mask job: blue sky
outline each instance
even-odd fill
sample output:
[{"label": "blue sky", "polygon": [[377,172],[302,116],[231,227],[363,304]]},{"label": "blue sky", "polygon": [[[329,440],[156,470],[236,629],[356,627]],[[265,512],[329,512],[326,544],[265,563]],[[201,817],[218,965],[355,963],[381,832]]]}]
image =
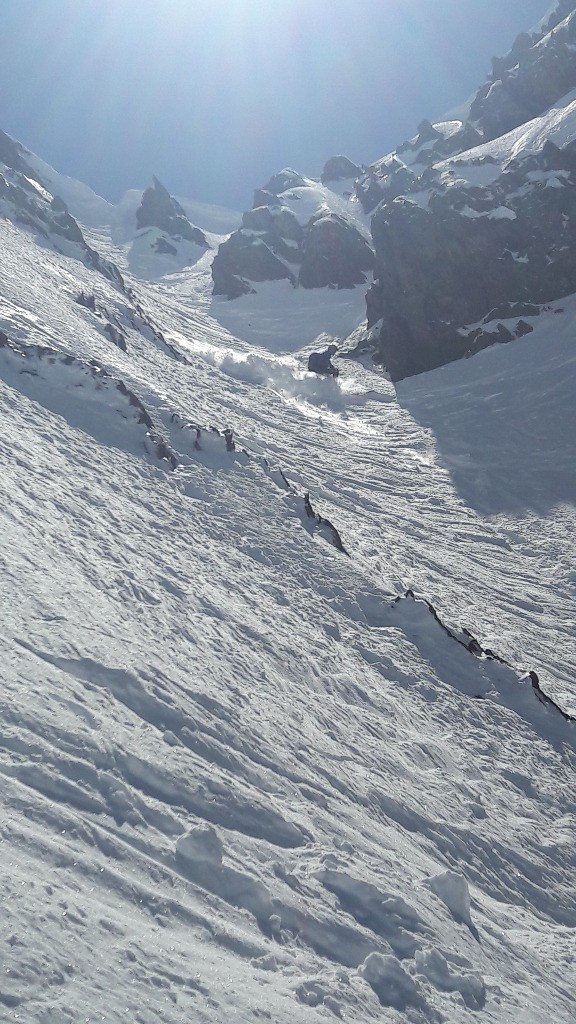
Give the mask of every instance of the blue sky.
[{"label": "blue sky", "polygon": [[551,7],[551,0],[371,0],[33,0],[2,0],[0,7],[0,126],[63,172],[83,180],[105,197],[116,201],[128,187],[145,187],[155,173],[173,194],[243,208],[251,205],[252,191],[285,165],[316,176],[329,156],[342,152],[358,162],[371,162],[414,133],[421,118],[434,119],[464,99],[486,78],[492,55],[506,53],[518,32],[528,29]]}]

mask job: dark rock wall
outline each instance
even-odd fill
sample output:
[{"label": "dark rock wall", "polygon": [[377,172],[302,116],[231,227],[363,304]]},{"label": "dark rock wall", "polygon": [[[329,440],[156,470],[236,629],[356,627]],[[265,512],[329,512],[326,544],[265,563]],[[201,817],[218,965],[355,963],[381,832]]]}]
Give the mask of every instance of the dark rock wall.
[{"label": "dark rock wall", "polygon": [[152,187],[147,189],[143,194],[141,204],[136,213],[137,228],[141,229],[147,227],[155,227],[175,239],[183,239],[208,249],[208,243],[204,234],[200,229],[192,225],[188,219],[182,206],[175,200],[158,180],[154,178]]},{"label": "dark rock wall", "polygon": [[[380,205],[373,218],[372,229],[376,255],[376,280],[367,297],[369,325],[382,321],[378,341],[377,357],[385,364],[394,380],[430,369],[479,349],[479,334],[474,335],[474,350],[466,327],[492,315],[497,320],[499,307],[517,303],[541,304],[576,291],[576,173],[565,172],[554,187],[547,187],[546,179],[531,183],[530,170],[515,166],[490,189],[450,189],[432,196],[428,208],[423,209],[407,197]],[[527,169],[551,170],[549,162],[564,163],[565,154],[548,152],[525,160]],[[485,332],[485,344],[508,339]]]}]

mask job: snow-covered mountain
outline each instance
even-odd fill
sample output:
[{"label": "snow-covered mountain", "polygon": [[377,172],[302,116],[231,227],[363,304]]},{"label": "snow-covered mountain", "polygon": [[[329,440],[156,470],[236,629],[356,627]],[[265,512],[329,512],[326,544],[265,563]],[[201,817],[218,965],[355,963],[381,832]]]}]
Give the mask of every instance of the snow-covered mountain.
[{"label": "snow-covered mountain", "polygon": [[[458,329],[472,356],[395,383],[361,350],[384,344],[386,316],[367,328],[365,294],[374,271],[371,310],[384,289],[385,210],[413,206],[425,223],[480,225],[484,239],[535,211],[532,263],[550,246],[572,188],[571,167],[541,165],[570,159],[570,98],[502,137],[481,142],[460,122],[423,126],[413,146],[398,149],[406,181],[431,148],[430,187],[379,204],[371,226],[364,184],[386,190],[388,158],[364,173],[343,160],[331,161],[321,182],[279,174],[243,218],[174,199],[156,182],[147,196],[131,192],[117,209],[0,135],[0,340],[3,720],[0,739],[2,870],[0,1019],[31,1024],[226,1022],[358,1022],[574,1024],[576,614],[575,295],[543,288]],[[306,373],[306,354],[335,337],[343,343],[338,380]],[[290,274],[252,276],[264,249]],[[499,327],[522,340],[482,348],[482,335]],[[215,293],[214,262],[242,294]],[[509,279],[486,249],[485,280]],[[527,253],[518,249],[512,263],[523,276]]]},{"label": "snow-covered mountain", "polygon": [[466,120],[421,125],[417,136],[371,167],[356,187],[365,210],[373,210],[372,233],[376,255],[375,280],[367,299],[369,333],[364,340],[397,380],[470,354],[497,341],[509,341],[530,332],[533,320],[549,302],[576,292],[574,245],[576,166],[574,162],[576,93],[576,10],[573,3],[561,3],[535,32],[520,34],[507,57],[493,60],[493,73],[471,103]]}]

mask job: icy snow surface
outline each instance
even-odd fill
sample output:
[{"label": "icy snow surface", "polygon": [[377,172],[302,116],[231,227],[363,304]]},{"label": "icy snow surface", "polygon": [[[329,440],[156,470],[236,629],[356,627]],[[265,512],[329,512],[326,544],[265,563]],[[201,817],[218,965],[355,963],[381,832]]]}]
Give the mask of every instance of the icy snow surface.
[{"label": "icy snow surface", "polygon": [[[511,160],[541,151],[546,141],[550,141],[560,148],[564,148],[576,140],[576,90],[572,90],[542,115],[497,138],[435,165],[436,169],[440,171],[454,169],[471,185],[491,184],[501,172],[503,166]],[[486,158],[496,161],[478,165],[478,161]]]},{"label": "icy snow surface", "polygon": [[[77,261],[56,254],[7,221],[0,221],[0,328],[9,340],[0,347],[2,572],[1,817],[0,1019],[21,1024],[139,1024],[358,1021],[573,1023],[574,1019],[575,844],[574,839],[574,724],[540,699],[525,671],[537,671],[542,689],[567,711],[576,712],[574,684],[576,437],[574,390],[576,304],[559,302],[536,322],[533,335],[393,387],[379,371],[340,357],[341,378],[322,380],[305,372],[305,351],[354,332],[363,318],[361,291],[297,293],[282,281],[233,303],[211,299],[208,252],[190,267],[145,283],[130,278],[129,247],[113,241],[93,216],[88,238],[120,263],[144,313],[163,336],[142,330],[126,296]],[[106,337],[106,322],[125,332],[125,353]],[[319,515],[337,527],[348,554],[338,551]],[[95,296],[94,311],[74,301],[81,291]]]}]

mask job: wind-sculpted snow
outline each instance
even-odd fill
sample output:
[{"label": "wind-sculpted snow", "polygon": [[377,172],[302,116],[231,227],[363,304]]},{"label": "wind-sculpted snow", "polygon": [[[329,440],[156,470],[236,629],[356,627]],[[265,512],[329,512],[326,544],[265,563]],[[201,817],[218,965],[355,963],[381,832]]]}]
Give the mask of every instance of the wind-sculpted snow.
[{"label": "wind-sculpted snow", "polygon": [[[122,293],[90,267],[36,245],[30,234],[1,222],[0,326],[6,340],[0,350],[0,482],[3,687],[0,693],[0,810],[3,845],[0,1006],[6,1018],[40,1024],[206,1021],[382,1020],[460,1024],[474,1016],[490,1022],[573,1024],[572,966],[574,926],[574,723],[571,669],[575,591],[570,558],[575,510],[566,497],[573,469],[563,460],[562,486],[551,476],[546,507],[521,504],[529,457],[485,422],[486,395],[513,388],[511,367],[498,348],[449,370],[401,387],[402,406],[379,371],[342,357],[338,382],[313,379],[302,369],[332,307],[309,305],[306,339],[286,342],[285,304],[248,304],[226,328],[213,316],[208,267]],[[540,345],[540,373],[523,373],[543,382],[540,446],[554,456],[569,409],[563,382],[571,374],[569,351],[539,320],[524,349],[528,356]],[[106,324],[122,332],[126,348],[112,342]],[[571,327],[569,311],[548,321]],[[491,455],[500,475],[486,482]]]},{"label": "wind-sculpted snow", "polygon": [[116,445],[128,450],[132,448],[133,427],[140,428],[141,446],[144,451],[151,450],[159,460],[165,460],[172,469],[176,468],[178,460],[175,454],[156,432],[151,418],[141,401],[121,380],[115,379],[96,361],[86,363],[70,354],[39,345],[27,346],[10,340],[0,331],[0,358],[4,364],[2,376],[46,406],[64,416],[72,426],[79,426],[105,445]]}]

